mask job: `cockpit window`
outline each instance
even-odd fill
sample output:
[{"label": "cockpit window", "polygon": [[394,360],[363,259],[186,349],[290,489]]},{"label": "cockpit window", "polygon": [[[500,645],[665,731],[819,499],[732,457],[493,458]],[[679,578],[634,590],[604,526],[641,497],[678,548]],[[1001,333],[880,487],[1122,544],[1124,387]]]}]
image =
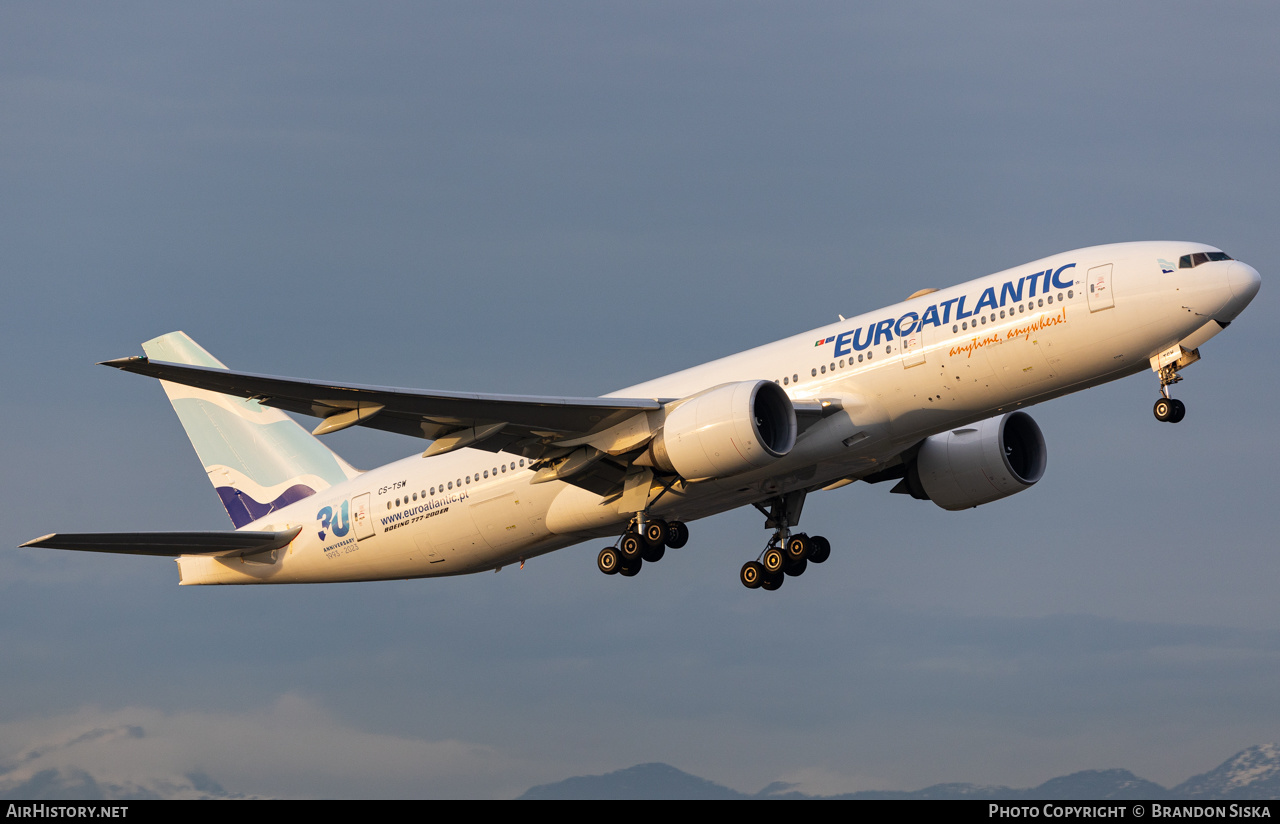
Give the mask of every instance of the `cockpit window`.
[{"label": "cockpit window", "polygon": [[1207,262],[1225,261],[1234,260],[1230,256],[1223,252],[1200,252],[1181,256],[1179,263],[1179,269],[1193,268]]}]

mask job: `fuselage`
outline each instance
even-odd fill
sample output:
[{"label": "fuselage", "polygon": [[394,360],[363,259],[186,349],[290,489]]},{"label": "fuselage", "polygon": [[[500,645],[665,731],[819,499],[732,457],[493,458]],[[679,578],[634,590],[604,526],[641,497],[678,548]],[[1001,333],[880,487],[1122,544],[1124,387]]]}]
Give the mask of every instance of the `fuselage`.
[{"label": "fuselage", "polygon": [[[1152,368],[1153,360],[1177,345],[1194,350],[1236,317],[1259,289],[1257,271],[1201,243],[1144,242],[1094,247],[1063,253],[945,289],[928,291],[894,305],[620,390],[613,397],[677,399],[732,381],[774,380],[794,400],[838,400],[840,409],[805,430],[790,452],[763,468],[729,477],[678,485],[653,505],[655,516],[688,521],[800,489],[811,489],[876,473],[923,437]],[[183,583],[281,583],[368,580],[454,575],[497,568],[592,538],[618,535],[630,517],[592,493],[565,482],[531,483],[535,473],[523,456],[469,449],[429,458],[416,455],[362,474],[274,512],[245,530],[303,529],[289,546],[257,559],[179,558]]]}]

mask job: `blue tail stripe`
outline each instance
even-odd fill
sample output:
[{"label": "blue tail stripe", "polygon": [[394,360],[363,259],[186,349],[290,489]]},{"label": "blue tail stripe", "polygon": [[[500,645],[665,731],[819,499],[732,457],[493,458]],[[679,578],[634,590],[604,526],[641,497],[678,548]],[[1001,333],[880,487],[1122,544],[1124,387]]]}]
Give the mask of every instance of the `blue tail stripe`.
[{"label": "blue tail stripe", "polygon": [[259,502],[240,490],[225,486],[215,488],[234,525],[238,529],[272,512],[315,494],[315,490],[303,484],[295,484],[287,489],[274,500],[266,503]]}]

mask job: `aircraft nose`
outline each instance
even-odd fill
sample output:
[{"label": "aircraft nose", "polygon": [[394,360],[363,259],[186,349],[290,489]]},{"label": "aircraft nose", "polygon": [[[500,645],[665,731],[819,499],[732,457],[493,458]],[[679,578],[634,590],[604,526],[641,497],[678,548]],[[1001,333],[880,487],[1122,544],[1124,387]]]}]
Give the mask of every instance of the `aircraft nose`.
[{"label": "aircraft nose", "polygon": [[1240,261],[1235,261],[1230,265],[1227,275],[1228,282],[1233,296],[1223,308],[1222,316],[1215,318],[1221,321],[1229,321],[1234,319],[1252,300],[1257,294],[1260,288],[1261,282],[1260,274],[1251,266]]}]

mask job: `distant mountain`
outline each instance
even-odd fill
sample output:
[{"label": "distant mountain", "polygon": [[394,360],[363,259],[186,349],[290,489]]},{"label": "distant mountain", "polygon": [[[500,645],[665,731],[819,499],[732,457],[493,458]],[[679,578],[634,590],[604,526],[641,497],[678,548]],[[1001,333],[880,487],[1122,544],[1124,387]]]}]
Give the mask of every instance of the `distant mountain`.
[{"label": "distant mountain", "polygon": [[915,792],[862,792],[837,796],[843,799],[915,799],[919,800],[934,799],[962,800],[967,799],[1015,800],[1028,799],[1062,800],[1075,799],[1166,799],[1170,792],[1160,785],[1140,778],[1124,769],[1083,771],[1052,779],[1034,788],[1016,789],[1003,786],[989,786],[960,783],[937,784]]},{"label": "distant mountain", "polygon": [[1237,754],[1213,770],[1193,777],[1173,788],[1171,792],[1175,797],[1225,799],[1280,799],[1280,745],[1270,744],[1251,747]]},{"label": "distant mountain", "polygon": [[[1233,756],[1214,770],[1194,777],[1170,790],[1121,769],[1089,770],[1051,779],[1036,787],[1026,789],[958,783],[936,784],[918,791],[865,791],[833,797],[852,800],[894,799],[1005,800],[1041,799],[1052,800],[1133,799],[1159,800],[1172,799],[1214,800],[1219,799],[1280,799],[1280,744],[1253,746]],[[697,777],[662,763],[649,763],[599,776],[582,776],[531,788],[520,799],[667,800],[774,798],[795,799],[813,798],[793,789],[794,785],[776,782],[751,796]]]},{"label": "distant mountain", "polygon": [[6,769],[0,764],[0,799],[41,800],[203,799],[223,799],[246,798],[242,795],[228,793],[216,782],[200,773],[149,779],[143,783],[131,782],[119,782],[92,777],[86,770],[65,767],[44,769],[27,773],[20,770]]},{"label": "distant mountain", "polygon": [[727,800],[748,798],[743,794],[661,763],[647,763],[603,775],[574,777],[559,782],[533,787],[519,798],[531,800],[611,800],[615,799],[638,800],[678,799],[683,800]]},{"label": "distant mountain", "polygon": [[1126,770],[1118,769],[1083,771],[1049,780],[1035,788],[1025,791],[1026,797],[1050,800],[1090,799],[1163,799],[1170,796],[1170,792],[1160,785],[1138,777]]}]

